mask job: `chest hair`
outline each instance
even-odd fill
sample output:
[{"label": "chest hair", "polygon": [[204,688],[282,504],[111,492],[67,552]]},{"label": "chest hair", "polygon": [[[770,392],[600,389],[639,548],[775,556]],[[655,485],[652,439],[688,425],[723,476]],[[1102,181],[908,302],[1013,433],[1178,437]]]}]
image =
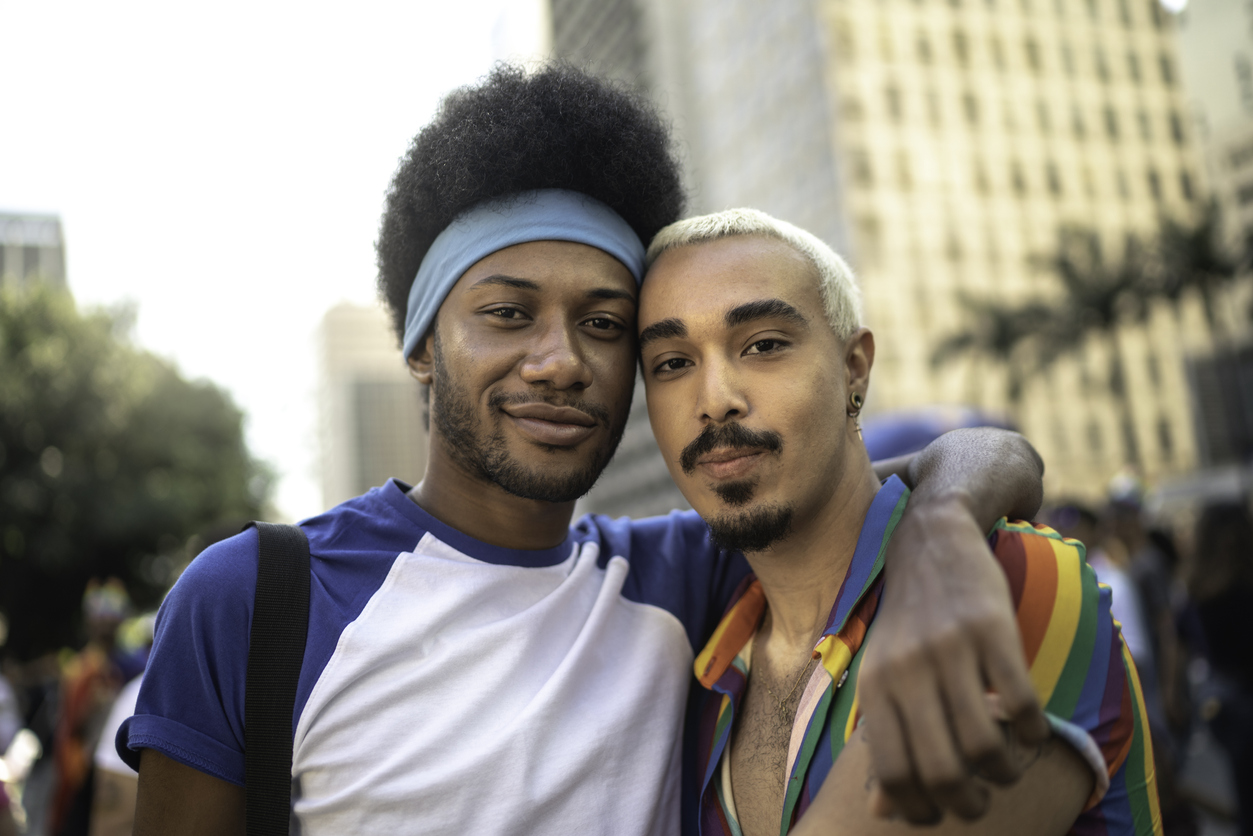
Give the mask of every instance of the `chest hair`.
[{"label": "chest hair", "polygon": [[[745,836],[777,836],[786,792],[787,774],[787,759],[795,714],[804,688],[804,683],[783,703],[783,711],[761,678],[769,673],[754,665],[736,722],[731,743],[732,790],[740,825]],[[791,683],[784,684],[772,677],[769,686],[778,694],[785,693]],[[793,682],[800,671],[793,673]]]}]

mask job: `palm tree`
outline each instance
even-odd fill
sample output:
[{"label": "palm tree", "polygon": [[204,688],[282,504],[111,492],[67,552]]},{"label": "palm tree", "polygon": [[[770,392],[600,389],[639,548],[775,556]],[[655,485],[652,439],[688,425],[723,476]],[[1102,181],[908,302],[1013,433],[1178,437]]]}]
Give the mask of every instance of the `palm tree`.
[{"label": "palm tree", "polygon": [[1221,216],[1216,202],[1211,201],[1205,208],[1196,224],[1189,225],[1167,218],[1163,220],[1157,238],[1151,285],[1153,293],[1171,302],[1178,316],[1179,304],[1186,291],[1195,290],[1200,296],[1211,335],[1218,336],[1220,329],[1216,312],[1216,295],[1234,280],[1248,261],[1248,253],[1241,260],[1222,240]]},{"label": "palm tree", "polygon": [[1147,249],[1138,239],[1128,236],[1122,259],[1111,264],[1104,256],[1099,235],[1092,230],[1078,227],[1062,227],[1056,252],[1038,261],[1051,270],[1061,283],[1065,294],[1062,302],[1041,325],[1037,361],[1040,368],[1046,368],[1064,356],[1079,352],[1093,339],[1104,343],[1109,363],[1107,377],[1108,385],[1117,405],[1127,463],[1141,465],[1134,427],[1131,400],[1125,377],[1125,366],[1117,335],[1119,326],[1128,321],[1146,320],[1154,289],[1148,283],[1150,257]]},{"label": "palm tree", "polygon": [[1017,421],[1021,405],[1022,385],[1025,369],[1023,353],[1020,349],[1024,341],[1033,335],[1039,324],[1047,320],[1048,312],[1047,306],[1033,302],[1018,306],[980,299],[962,292],[958,297],[959,304],[968,312],[971,321],[968,327],[953,333],[941,341],[933,351],[930,360],[934,369],[962,355],[971,356],[973,360],[984,359],[1004,368],[1006,373],[1006,398],[1012,415]]}]

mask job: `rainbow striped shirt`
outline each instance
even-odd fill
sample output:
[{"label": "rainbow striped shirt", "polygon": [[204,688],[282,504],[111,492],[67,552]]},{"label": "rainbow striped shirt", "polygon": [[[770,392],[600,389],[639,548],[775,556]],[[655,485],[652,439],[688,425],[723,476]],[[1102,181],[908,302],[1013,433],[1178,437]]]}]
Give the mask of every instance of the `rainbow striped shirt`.
[{"label": "rainbow striped shirt", "polygon": [[[1000,520],[988,539],[1009,580],[1032,682],[1055,732],[1072,744],[1093,767],[1098,779],[1092,796],[1071,834],[1160,834],[1162,830],[1143,701],[1135,666],[1109,613],[1110,589],[1098,584],[1079,541],[1065,539],[1047,527]],[[879,602],[885,548],[907,503],[909,492],[894,476],[879,491],[866,517],[850,566],[813,655],[821,661],[808,681],[797,710],[788,757],[789,774],[780,831],[784,835],[807,808],[860,719],[857,683],[863,644]],[[752,639],[767,607],[760,583],[750,574],[739,587],[719,625],[695,663],[695,674],[705,690],[697,693],[689,723],[696,725],[694,777],[700,788],[699,833],[739,836],[726,770],[720,766],[747,681]]]}]

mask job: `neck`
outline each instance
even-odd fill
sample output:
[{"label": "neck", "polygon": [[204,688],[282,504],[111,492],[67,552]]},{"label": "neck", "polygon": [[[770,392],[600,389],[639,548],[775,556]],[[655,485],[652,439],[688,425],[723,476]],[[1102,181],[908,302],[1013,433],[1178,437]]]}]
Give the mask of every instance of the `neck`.
[{"label": "neck", "polygon": [[796,516],[792,533],[772,548],[745,555],[763,588],[768,604],[769,619],[762,625],[771,644],[807,648],[812,646],[825,625],[852,560],[866,515],[880,486],[864,450],[860,447],[836,478],[829,496],[811,513]]},{"label": "neck", "polygon": [[445,457],[437,454],[434,437],[424,479],[409,491],[408,496],[424,510],[443,523],[487,544],[514,549],[531,550],[551,548],[561,544],[567,536],[575,505],[574,501],[558,503],[527,499],[510,494],[495,484],[467,471]]}]

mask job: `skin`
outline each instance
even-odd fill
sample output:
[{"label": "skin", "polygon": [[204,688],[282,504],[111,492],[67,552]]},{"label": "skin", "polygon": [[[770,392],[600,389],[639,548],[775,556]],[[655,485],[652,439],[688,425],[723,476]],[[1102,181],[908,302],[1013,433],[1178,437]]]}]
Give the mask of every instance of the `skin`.
[{"label": "skin", "polygon": [[[436,374],[436,340],[429,336],[409,360],[412,375],[429,387],[433,412],[456,401],[470,410],[458,427],[469,426],[477,439],[489,439],[520,472],[563,479],[603,459],[628,411],[638,357],[635,330],[637,287],[625,267],[599,250],[574,243],[543,241],[514,246],[482,259],[463,275],[442,305],[436,321],[443,376]],[[979,557],[987,548],[978,529],[1018,505],[1037,505],[1040,470],[1026,442],[1005,433],[991,444],[994,462],[1010,462],[1012,473],[988,495],[971,493],[979,486],[963,484],[971,476],[953,463],[967,454],[960,443],[944,439],[913,460],[888,463],[906,478],[924,473],[929,482],[919,493],[934,504],[912,503],[905,519],[916,513],[964,517],[974,533],[956,528],[954,537],[941,543],[896,537],[887,559],[908,585],[919,561],[934,560],[955,585],[948,609],[905,610],[934,620],[910,622],[918,635],[963,634],[983,635],[980,653],[1004,652],[1006,670],[1015,670],[1023,690],[1031,691],[1019,648],[1000,649],[988,636],[1002,634],[1015,623],[1006,597],[1000,608],[980,602],[988,574],[1000,578],[999,570]],[[433,419],[427,473],[409,496],[437,519],[483,542],[520,549],[547,549],[565,540],[575,500],[551,501],[517,496],[486,477]],[[136,834],[238,833],[243,819],[243,790],[146,749],[141,763]],[[912,608],[917,591],[894,590],[890,580],[883,605]],[[994,617],[971,621],[968,612],[991,611]],[[579,414],[542,412],[555,407],[579,410]],[[972,481],[986,480],[993,475],[981,471]],[[980,504],[973,522],[968,505]],[[957,473],[957,481],[937,477]]]},{"label": "skin", "polygon": [[[769,610],[754,640],[751,677],[731,743],[732,785],[741,827],[747,836],[778,833],[783,806],[786,758],[798,693],[788,691],[808,667],[810,650],[823,628],[850,562],[865,517],[879,484],[847,406],[853,392],[865,396],[874,359],[874,336],[864,328],[841,340],[826,321],[813,267],[786,243],[762,236],[740,236],[668,250],[653,265],[643,289],[639,324],[642,361],[652,428],[675,481],[694,508],[708,521],[776,506],[792,509],[791,533],[771,545],[745,554],[762,584]],[[938,797],[967,817],[984,813],[991,797],[984,783],[966,780],[938,689],[934,685],[897,725],[866,721],[863,739],[841,761],[846,780],[828,780],[820,792],[820,820],[850,833],[866,832],[873,812],[889,812],[892,806],[870,792],[865,777],[878,762],[864,742],[885,740],[923,755],[916,761],[940,776]],[[1016,822],[1024,833],[1062,833],[1078,814],[1093,779],[1078,756],[1059,751],[1032,764],[1012,797],[1039,798],[1062,811],[1060,823],[1048,817]],[[951,688],[986,711],[956,718],[957,737],[1001,737],[986,706],[975,652],[951,646],[956,669],[967,679]],[[734,424],[781,438],[780,447],[717,447],[684,468],[682,451],[705,430]],[[752,484],[751,499],[739,506],[725,498],[730,483]],[[989,832],[950,816],[940,832]],[[939,809],[935,800],[912,812],[917,819],[935,822]],[[915,781],[888,771],[876,786]],[[1023,767],[1011,757],[1000,771],[1019,773]],[[897,832],[908,824],[877,824],[880,832]],[[876,624],[894,617],[885,611]]]}]

